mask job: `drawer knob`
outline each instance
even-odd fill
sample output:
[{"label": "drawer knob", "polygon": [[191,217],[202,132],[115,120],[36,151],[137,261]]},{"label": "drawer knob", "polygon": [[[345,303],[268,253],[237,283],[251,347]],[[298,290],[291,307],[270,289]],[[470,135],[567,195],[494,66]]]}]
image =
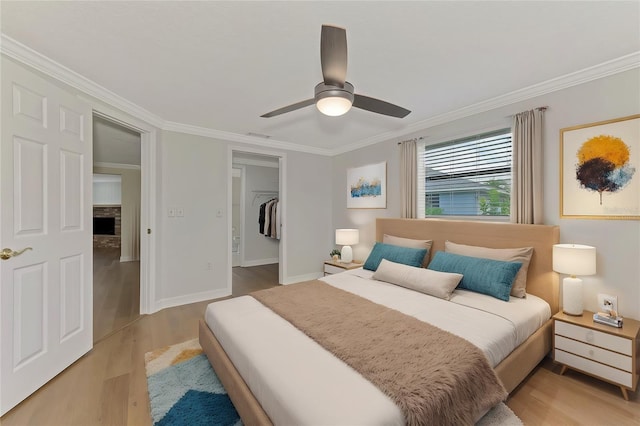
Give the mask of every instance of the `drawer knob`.
[{"label": "drawer knob", "polygon": [[594,338],[594,334],[593,331],[588,331],[586,334],[586,340],[589,342],[593,342]]}]

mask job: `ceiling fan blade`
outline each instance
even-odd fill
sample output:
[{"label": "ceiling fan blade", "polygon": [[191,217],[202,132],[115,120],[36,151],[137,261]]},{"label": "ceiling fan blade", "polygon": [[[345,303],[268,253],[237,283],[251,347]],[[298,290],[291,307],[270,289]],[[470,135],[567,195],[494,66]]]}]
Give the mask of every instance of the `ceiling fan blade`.
[{"label": "ceiling fan blade", "polygon": [[269,118],[299,109],[303,108],[307,106],[315,104],[315,99],[312,98],[293,104],[287,106],[267,113],[260,116],[264,118]]},{"label": "ceiling fan blade", "polygon": [[373,98],[361,95],[355,94],[354,99],[353,106],[362,109],[381,114],[399,118],[403,118],[408,115],[411,111],[393,104]]},{"label": "ceiling fan blade", "polygon": [[347,65],[347,52],[346,29],[327,25],[322,25],[321,36],[321,64],[324,83],[328,85],[335,85],[342,88],[346,79]]}]

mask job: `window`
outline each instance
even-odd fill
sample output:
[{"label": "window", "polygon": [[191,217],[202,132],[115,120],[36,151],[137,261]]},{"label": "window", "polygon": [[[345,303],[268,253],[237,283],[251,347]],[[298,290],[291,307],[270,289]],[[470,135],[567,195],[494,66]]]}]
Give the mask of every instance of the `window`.
[{"label": "window", "polygon": [[499,131],[433,145],[418,143],[418,217],[441,216],[483,216],[508,217],[510,213],[512,142],[510,129],[504,129]]}]

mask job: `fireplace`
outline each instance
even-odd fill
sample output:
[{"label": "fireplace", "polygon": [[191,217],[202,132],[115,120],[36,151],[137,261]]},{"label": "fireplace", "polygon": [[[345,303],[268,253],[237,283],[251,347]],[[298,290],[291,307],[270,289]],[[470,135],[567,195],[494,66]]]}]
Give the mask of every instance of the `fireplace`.
[{"label": "fireplace", "polygon": [[93,217],[93,235],[114,235],[116,234],[115,230],[116,218],[114,217]]},{"label": "fireplace", "polygon": [[93,244],[94,248],[121,248],[121,205],[94,205],[93,210]]}]

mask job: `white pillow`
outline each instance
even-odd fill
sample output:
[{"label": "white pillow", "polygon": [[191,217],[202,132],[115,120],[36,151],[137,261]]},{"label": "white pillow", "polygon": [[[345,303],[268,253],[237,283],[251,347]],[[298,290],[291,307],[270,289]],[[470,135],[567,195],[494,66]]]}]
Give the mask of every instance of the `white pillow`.
[{"label": "white pillow", "polygon": [[449,300],[452,292],[457,287],[463,276],[462,274],[441,272],[407,265],[393,262],[383,259],[373,275],[373,279],[391,283],[423,293],[443,299]]},{"label": "white pillow", "polygon": [[523,298],[526,297],[526,284],[528,268],[533,251],[533,247],[513,248],[498,249],[467,245],[454,243],[450,241],[445,241],[445,252],[466,256],[496,260],[514,262],[521,262],[522,266],[516,275],[513,282],[510,294],[515,297]]},{"label": "white pillow", "polygon": [[384,234],[382,243],[405,247],[422,249],[427,248],[427,253],[423,260],[422,267],[426,268],[429,262],[433,240],[419,240],[400,237]]}]

